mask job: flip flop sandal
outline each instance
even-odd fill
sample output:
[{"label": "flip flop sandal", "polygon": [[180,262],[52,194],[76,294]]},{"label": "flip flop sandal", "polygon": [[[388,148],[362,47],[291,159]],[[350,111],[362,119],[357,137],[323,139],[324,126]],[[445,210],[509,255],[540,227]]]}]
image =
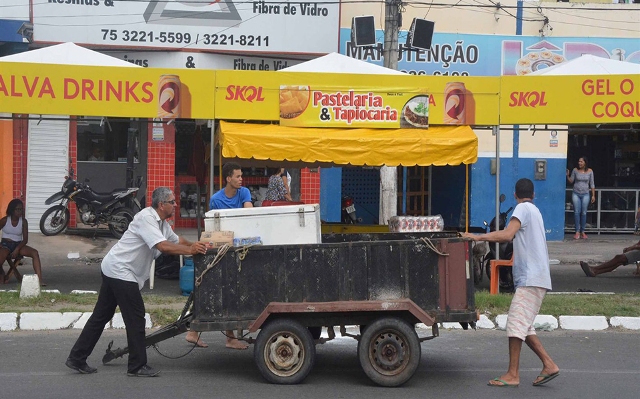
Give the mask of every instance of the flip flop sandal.
[{"label": "flip flop sandal", "polygon": [[541,374],[537,377],[539,378],[543,378],[541,380],[533,383],[532,385],[535,386],[539,386],[544,384],[559,376],[559,370],[558,372],[550,374]]},{"label": "flip flop sandal", "polygon": [[505,388],[509,387],[510,388],[516,388],[520,385],[518,384],[510,384],[501,379],[497,378],[495,378],[491,381],[496,381],[502,383],[500,384],[493,384],[489,383],[487,384],[488,386]]}]

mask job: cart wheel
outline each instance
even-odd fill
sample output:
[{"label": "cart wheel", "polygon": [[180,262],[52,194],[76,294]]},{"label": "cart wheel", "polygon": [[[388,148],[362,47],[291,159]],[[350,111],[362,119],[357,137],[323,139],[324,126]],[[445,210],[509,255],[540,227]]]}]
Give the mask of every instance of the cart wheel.
[{"label": "cart wheel", "polygon": [[311,334],[311,335],[314,340],[320,339],[322,331],[322,326],[311,326],[307,328]]},{"label": "cart wheel", "polygon": [[254,350],[254,360],[262,376],[269,382],[279,384],[297,384],[303,381],[312,369],[315,362],[315,350],[314,341],[309,330],[293,319],[279,319],[270,322],[262,328],[257,338]]},{"label": "cart wheel", "polygon": [[361,337],[358,348],[358,357],[362,368],[367,376],[378,385],[390,387],[400,386],[411,378],[417,369],[420,361],[421,351],[419,340],[414,328],[406,322],[398,318],[381,318],[367,326]]}]

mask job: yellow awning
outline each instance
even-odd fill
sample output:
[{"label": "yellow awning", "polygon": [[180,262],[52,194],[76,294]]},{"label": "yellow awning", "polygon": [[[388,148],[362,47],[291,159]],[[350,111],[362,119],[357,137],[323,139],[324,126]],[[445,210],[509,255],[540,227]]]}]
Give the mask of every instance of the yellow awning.
[{"label": "yellow awning", "polygon": [[401,166],[457,165],[477,162],[478,138],[469,126],[439,126],[426,129],[365,129],[284,127],[280,125],[236,123],[221,121],[219,131],[219,142],[222,146],[222,157],[232,158],[314,163],[331,163],[339,165]]}]

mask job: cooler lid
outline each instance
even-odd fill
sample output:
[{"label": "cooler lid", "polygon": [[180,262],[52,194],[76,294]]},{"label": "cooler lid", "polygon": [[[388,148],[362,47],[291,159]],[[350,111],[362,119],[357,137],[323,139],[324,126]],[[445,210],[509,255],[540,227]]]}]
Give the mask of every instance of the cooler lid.
[{"label": "cooler lid", "polygon": [[319,212],[319,204],[299,204],[297,205],[274,206],[262,207],[243,208],[225,209],[217,209],[211,210],[205,213],[205,218],[224,217],[253,216],[283,215],[286,214],[295,214],[301,211],[305,213],[310,213]]}]

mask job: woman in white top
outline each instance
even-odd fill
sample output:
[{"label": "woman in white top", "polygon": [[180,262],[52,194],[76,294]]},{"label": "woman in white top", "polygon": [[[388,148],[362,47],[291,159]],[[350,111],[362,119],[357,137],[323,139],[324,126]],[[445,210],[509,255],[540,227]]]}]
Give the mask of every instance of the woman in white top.
[{"label": "woman in white top", "polygon": [[6,259],[15,259],[19,256],[32,258],[33,268],[39,279],[41,286],[46,286],[43,282],[41,270],[41,264],[38,251],[30,246],[26,245],[28,241],[28,227],[27,220],[23,217],[24,207],[23,202],[19,199],[14,199],[9,202],[6,213],[6,216],[0,219],[0,228],[2,231],[2,239],[0,242],[0,284],[7,283],[7,276],[4,275],[4,271],[2,265]]}]

